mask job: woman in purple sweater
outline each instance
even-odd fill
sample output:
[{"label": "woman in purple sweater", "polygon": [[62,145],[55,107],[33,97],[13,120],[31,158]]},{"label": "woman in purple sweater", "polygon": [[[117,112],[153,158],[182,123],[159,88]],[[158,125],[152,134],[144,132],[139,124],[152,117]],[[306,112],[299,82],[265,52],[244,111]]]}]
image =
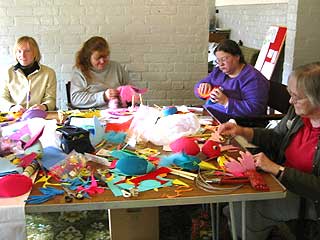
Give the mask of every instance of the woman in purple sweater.
[{"label": "woman in purple sweater", "polygon": [[231,118],[256,116],[265,114],[267,105],[269,86],[269,81],[257,70],[251,65],[246,63],[243,55],[237,43],[231,40],[225,40],[218,45],[214,52],[217,58],[216,63],[218,64],[208,76],[197,83],[194,88],[195,96],[206,101],[205,105],[220,121],[224,122]]}]

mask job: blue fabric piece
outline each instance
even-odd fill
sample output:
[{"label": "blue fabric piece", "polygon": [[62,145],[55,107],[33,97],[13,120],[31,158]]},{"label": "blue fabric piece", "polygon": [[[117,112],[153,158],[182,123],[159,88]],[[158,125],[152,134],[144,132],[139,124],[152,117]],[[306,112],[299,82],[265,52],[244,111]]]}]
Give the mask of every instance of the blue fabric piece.
[{"label": "blue fabric piece", "polygon": [[194,171],[199,169],[199,168],[198,164],[200,163],[200,159],[198,157],[185,154],[186,153],[178,153],[162,157],[159,162],[159,166],[166,166],[175,165],[184,169]]},{"label": "blue fabric piece", "polygon": [[25,202],[29,204],[39,204],[47,201],[51,199],[57,195],[61,195],[64,194],[64,190],[57,189],[53,187],[48,187],[46,188],[40,188],[39,191],[44,194],[42,195],[35,195],[29,196],[27,200]]},{"label": "blue fabric piece", "polygon": [[163,116],[167,116],[172,115],[177,113],[177,108],[174,106],[168,106],[170,107],[165,107],[162,111]]},{"label": "blue fabric piece", "polygon": [[43,150],[43,155],[41,159],[43,166],[45,169],[50,170],[51,167],[59,162],[63,161],[67,156],[67,154],[66,154],[60,149],[50,146],[49,147],[45,147]]},{"label": "blue fabric piece", "polygon": [[124,143],[125,139],[126,139],[127,133],[123,132],[118,132],[110,131],[105,134],[104,139],[108,142],[119,144],[120,143]]},{"label": "blue fabric piece", "polygon": [[126,174],[132,176],[138,175],[142,175],[147,173],[150,172],[155,169],[155,166],[150,162],[144,159],[137,156],[128,156],[121,158],[117,161],[116,166],[117,169]]},{"label": "blue fabric piece", "polygon": [[110,155],[115,158],[119,159],[127,156],[136,156],[134,155],[136,154],[132,153],[122,150],[114,150],[110,152]]},{"label": "blue fabric piece", "polygon": [[17,165],[12,164],[10,160],[9,159],[0,157],[0,176],[4,176],[13,173],[22,173],[23,171],[22,167],[18,167]]}]

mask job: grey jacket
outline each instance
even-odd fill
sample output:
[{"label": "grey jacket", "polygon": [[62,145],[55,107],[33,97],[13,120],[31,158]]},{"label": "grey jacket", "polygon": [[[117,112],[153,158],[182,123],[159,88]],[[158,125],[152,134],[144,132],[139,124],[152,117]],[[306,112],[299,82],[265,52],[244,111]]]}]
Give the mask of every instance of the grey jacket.
[{"label": "grey jacket", "polygon": [[[253,143],[259,146],[263,146],[262,149],[271,159],[279,164],[284,164],[285,160],[284,152],[295,134],[303,125],[301,117],[295,114],[294,108],[291,107],[286,115],[277,126],[275,129],[254,129],[254,134]],[[317,210],[318,216],[320,218],[320,209],[318,201],[320,200],[320,137],[319,137],[313,162],[313,167],[312,174],[302,172],[293,168],[286,167],[281,180],[282,184],[290,191],[300,196],[313,201]]]},{"label": "grey jacket", "polygon": [[107,65],[105,69],[101,71],[95,71],[91,70],[92,79],[87,79],[79,68],[74,68],[71,79],[71,86],[70,91],[71,103],[73,107],[78,108],[94,108],[105,107],[107,103],[105,102],[104,97],[104,91],[110,88],[116,89],[118,87],[123,85],[127,85],[129,81],[127,71],[122,67],[120,63],[114,61],[110,61]]}]

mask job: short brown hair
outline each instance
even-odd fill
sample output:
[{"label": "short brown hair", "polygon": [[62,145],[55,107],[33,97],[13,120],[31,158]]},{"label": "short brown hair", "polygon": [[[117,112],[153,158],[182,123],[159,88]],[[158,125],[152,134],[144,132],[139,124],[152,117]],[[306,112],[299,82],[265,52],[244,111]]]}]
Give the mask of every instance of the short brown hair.
[{"label": "short brown hair", "polygon": [[103,52],[101,51],[106,51],[110,54],[110,51],[108,43],[103,37],[95,36],[87,40],[83,45],[76,55],[76,61],[75,66],[80,69],[86,78],[90,79],[91,77],[89,69],[90,69],[91,65],[90,59],[92,54],[96,51]]},{"label": "short brown hair", "polygon": [[14,55],[16,55],[16,52],[19,47],[24,43],[28,43],[32,50],[34,55],[34,60],[38,62],[39,63],[41,59],[41,56],[39,47],[35,39],[29,36],[22,36],[16,40],[16,42],[14,46]]}]

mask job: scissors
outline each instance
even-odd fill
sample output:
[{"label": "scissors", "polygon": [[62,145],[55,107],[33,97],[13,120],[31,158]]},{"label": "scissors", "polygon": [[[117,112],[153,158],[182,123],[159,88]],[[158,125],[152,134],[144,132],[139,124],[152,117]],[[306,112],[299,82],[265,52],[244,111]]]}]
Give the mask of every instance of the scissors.
[{"label": "scissors", "polygon": [[67,195],[65,195],[65,202],[67,202],[68,203],[73,201],[73,197],[74,198],[78,200],[83,200],[84,198],[83,194],[79,192],[76,192],[72,191],[69,189],[65,187],[62,187],[64,191],[65,191]]}]

